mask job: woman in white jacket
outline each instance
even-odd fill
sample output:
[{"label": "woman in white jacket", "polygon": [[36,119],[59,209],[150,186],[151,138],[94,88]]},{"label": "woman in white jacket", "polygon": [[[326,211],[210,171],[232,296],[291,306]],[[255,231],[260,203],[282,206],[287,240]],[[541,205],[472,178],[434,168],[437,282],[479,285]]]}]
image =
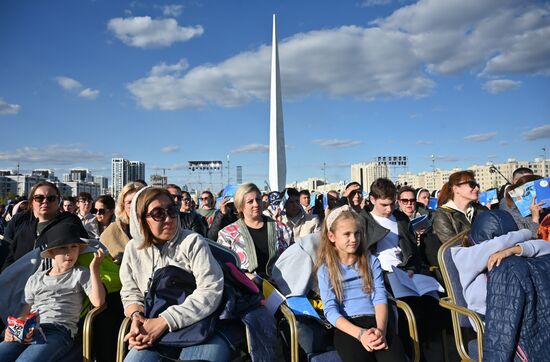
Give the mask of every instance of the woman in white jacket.
[{"label": "woman in white jacket", "polygon": [[[121,296],[125,315],[133,319],[130,331],[125,338],[129,343],[131,350],[124,361],[159,361],[162,355],[181,360],[193,360],[224,361],[229,360],[231,351],[228,345],[221,337],[213,335],[202,344],[183,348],[170,348],[154,346],[155,342],[167,331],[171,332],[190,325],[205,318],[214,312],[222,300],[223,286],[223,273],[210,251],[206,240],[198,234],[188,230],[181,229],[179,222],[179,211],[168,191],[160,188],[147,187],[138,191],[132,202],[130,214],[130,231],[133,238],[126,246],[120,270],[120,278],[122,283]],[[148,284],[155,271],[169,265],[177,266],[193,274],[197,286],[194,292],[187,297],[182,304],[170,306],[156,318],[145,318],[144,313],[144,295],[148,288]]]}]

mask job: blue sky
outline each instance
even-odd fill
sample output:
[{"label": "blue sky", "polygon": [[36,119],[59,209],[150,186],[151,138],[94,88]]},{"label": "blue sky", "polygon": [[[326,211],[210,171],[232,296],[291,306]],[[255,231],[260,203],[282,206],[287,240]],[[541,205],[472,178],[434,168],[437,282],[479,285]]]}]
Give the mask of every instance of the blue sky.
[{"label": "blue sky", "polygon": [[[243,165],[243,178],[262,185],[268,174],[269,89],[272,15],[276,13],[287,151],[287,181],[300,181],[310,177],[323,177],[324,162],[328,181],[350,180],[350,164],[385,155],[409,155],[409,171],[431,170],[431,155],[435,155],[437,168],[466,167],[473,164],[540,157],[543,147],[550,147],[550,6],[549,2],[500,0],[391,1],[387,0],[329,1],[106,1],[41,1],[3,0],[0,5],[0,168],[15,168],[18,162],[23,171],[39,168],[53,168],[59,176],[72,167],[89,167],[95,175],[110,175],[110,158],[119,156],[147,163],[147,178],[153,167],[165,168],[170,181],[180,184],[197,182],[198,174],[185,170],[188,160],[231,160],[232,176],[236,165]],[[200,175],[204,183],[209,175]]]}]

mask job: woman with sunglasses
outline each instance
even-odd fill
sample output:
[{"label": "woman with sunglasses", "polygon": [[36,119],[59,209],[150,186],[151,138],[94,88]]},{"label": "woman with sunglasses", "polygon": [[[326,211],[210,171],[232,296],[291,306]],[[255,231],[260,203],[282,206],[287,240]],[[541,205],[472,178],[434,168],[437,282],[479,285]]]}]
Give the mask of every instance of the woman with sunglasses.
[{"label": "woman with sunglasses", "polygon": [[111,223],[115,221],[115,217],[114,213],[115,207],[115,202],[113,198],[109,195],[101,195],[96,199],[94,203],[94,207],[92,211],[95,216],[95,222],[97,226],[97,238],[99,238],[103,232]]},{"label": "woman with sunglasses", "polygon": [[86,238],[88,235],[79,218],[73,214],[60,212],[60,193],[56,185],[50,182],[44,181],[38,183],[32,188],[28,199],[31,204],[27,211],[16,214],[10,221],[6,227],[4,238],[10,243],[8,255],[2,267],[4,269],[33,249],[40,246],[36,241],[41,234],[46,232],[51,226],[60,222],[71,222],[77,224],[81,229],[81,237]]},{"label": "woman with sunglasses", "polygon": [[[124,361],[160,361],[162,355],[178,360],[228,361],[232,352],[226,341],[216,334],[212,335],[204,343],[184,348],[167,348],[155,345],[155,341],[167,331],[174,331],[198,322],[212,314],[221,302],[224,285],[223,272],[211,253],[207,241],[198,234],[180,227],[178,208],[169,192],[162,188],[146,187],[139,190],[132,201],[130,213],[130,228],[133,238],[126,246],[120,270],[120,277],[122,284],[121,297],[124,308],[124,314],[132,319],[130,331],[125,337],[131,348]],[[176,266],[193,274],[196,282],[196,289],[179,305],[172,305],[156,318],[145,318],[144,313],[144,296],[155,271],[169,265]]]},{"label": "woman with sunglasses", "polygon": [[418,211],[416,202],[415,193],[413,188],[409,186],[403,186],[398,189],[397,195],[397,201],[399,210],[406,214],[410,220],[422,215]]},{"label": "woman with sunglasses", "polygon": [[471,228],[471,225],[479,213],[488,209],[477,202],[480,190],[480,186],[475,180],[475,176],[474,172],[469,170],[456,172],[450,175],[448,182],[444,184],[439,195],[438,202],[438,208],[434,213],[433,226],[434,232],[438,237],[440,242],[444,243],[460,233]]},{"label": "woman with sunglasses", "polygon": [[242,269],[248,272],[248,276],[253,279],[254,275],[250,273],[256,272],[261,276],[269,276],[274,262],[287,247],[294,242],[292,230],[286,225],[263,214],[262,206],[261,193],[257,186],[251,182],[240,186],[235,193],[234,202],[238,215],[238,220],[219,231],[218,238],[219,243],[235,251],[240,259]]}]

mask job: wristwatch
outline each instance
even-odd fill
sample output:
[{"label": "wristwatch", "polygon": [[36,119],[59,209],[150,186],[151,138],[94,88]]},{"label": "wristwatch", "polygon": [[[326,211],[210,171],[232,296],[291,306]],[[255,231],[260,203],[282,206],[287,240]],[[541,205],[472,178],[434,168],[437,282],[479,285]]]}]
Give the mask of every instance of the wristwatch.
[{"label": "wristwatch", "polygon": [[140,316],[144,317],[144,316],[143,312],[142,312],[138,310],[137,310],[133,312],[130,317],[133,321],[135,318],[134,318],[136,314],[140,315]]}]

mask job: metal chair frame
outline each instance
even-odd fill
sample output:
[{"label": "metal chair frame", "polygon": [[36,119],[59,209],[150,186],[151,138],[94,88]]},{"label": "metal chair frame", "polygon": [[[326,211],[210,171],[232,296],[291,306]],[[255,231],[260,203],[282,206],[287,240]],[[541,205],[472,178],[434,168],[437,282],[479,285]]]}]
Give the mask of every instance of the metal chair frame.
[{"label": "metal chair frame", "polygon": [[483,341],[484,325],[477,313],[463,306],[458,305],[455,291],[453,287],[444,257],[444,253],[451,247],[459,245],[461,240],[468,234],[469,230],[461,233],[445,243],[439,248],[438,255],[438,259],[442,276],[444,281],[448,296],[441,299],[439,304],[444,308],[449,310],[451,314],[453,326],[453,331],[456,347],[462,361],[474,361],[470,356],[467,350],[464,339],[462,335],[460,323],[460,315],[466,316],[474,326],[475,331],[477,331],[477,345],[479,361],[482,361],[483,353]]}]

